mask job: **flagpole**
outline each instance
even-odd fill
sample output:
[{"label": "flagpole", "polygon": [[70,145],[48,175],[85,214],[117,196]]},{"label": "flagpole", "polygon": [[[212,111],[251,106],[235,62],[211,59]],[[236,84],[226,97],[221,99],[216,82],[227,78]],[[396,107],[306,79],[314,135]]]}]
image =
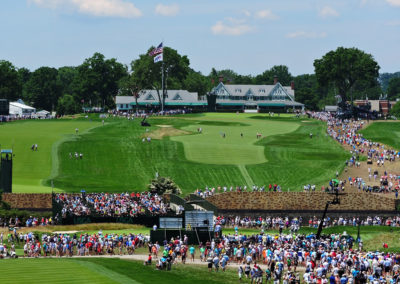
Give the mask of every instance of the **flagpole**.
[{"label": "flagpole", "polygon": [[163,113],[164,109],[164,59],[162,62],[162,93],[161,106],[161,110]]}]

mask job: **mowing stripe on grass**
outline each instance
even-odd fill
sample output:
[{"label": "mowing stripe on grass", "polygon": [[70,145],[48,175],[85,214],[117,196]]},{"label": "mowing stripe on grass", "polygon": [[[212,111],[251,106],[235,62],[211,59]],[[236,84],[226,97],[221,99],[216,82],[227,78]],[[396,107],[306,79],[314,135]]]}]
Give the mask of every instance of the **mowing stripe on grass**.
[{"label": "mowing stripe on grass", "polygon": [[[64,143],[70,141],[77,141],[78,135],[74,134],[69,134],[71,135],[67,135],[63,138],[55,142],[52,146],[51,152],[52,160],[52,165],[51,172],[50,176],[46,179],[42,180],[42,184],[46,186],[51,185],[51,181],[59,175],[60,163],[60,159],[59,146]],[[88,133],[92,130],[100,126],[101,125],[97,125],[84,130],[84,131],[80,133],[80,135],[84,135]]]},{"label": "mowing stripe on grass", "polygon": [[245,165],[238,165],[238,167],[248,186],[249,187],[250,187],[255,184],[251,177],[247,171],[247,170]]},{"label": "mowing stripe on grass", "polygon": [[109,278],[111,280],[121,284],[141,284],[141,282],[138,282],[124,275],[106,268],[106,267],[97,264],[92,262],[86,261],[78,261],[76,260],[75,262],[89,269],[89,270]]}]

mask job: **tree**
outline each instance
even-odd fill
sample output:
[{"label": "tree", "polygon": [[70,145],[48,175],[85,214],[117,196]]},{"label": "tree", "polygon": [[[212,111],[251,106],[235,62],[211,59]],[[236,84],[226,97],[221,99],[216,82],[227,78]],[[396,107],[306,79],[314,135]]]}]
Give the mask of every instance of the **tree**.
[{"label": "tree", "polygon": [[163,62],[154,63],[153,58],[147,54],[155,47],[151,47],[146,54],[141,54],[138,59],[131,62],[132,74],[138,84],[144,89],[151,89],[156,90],[160,104],[160,106],[164,104],[165,97],[160,95],[160,90],[162,89],[161,82],[161,76],[162,64],[164,64],[165,89],[181,89],[183,86],[182,82],[184,81],[189,71],[189,60],[186,56],[182,56],[175,50],[168,47],[164,47],[163,56]]},{"label": "tree", "polygon": [[393,73],[383,73],[379,75],[379,81],[383,92],[386,93],[387,93],[387,91],[390,79],[395,78],[400,78],[400,72],[397,72]]},{"label": "tree", "polygon": [[57,107],[56,112],[57,110],[57,115],[63,115],[74,114],[80,111],[77,103],[75,101],[73,96],[71,95],[65,94],[58,99]]},{"label": "tree", "polygon": [[390,113],[390,114],[398,118],[400,118],[400,101],[399,101],[391,108]]},{"label": "tree", "polygon": [[254,79],[255,84],[259,84],[272,85],[274,82],[274,77],[277,76],[279,83],[284,86],[289,86],[291,82],[293,79],[293,77],[289,71],[288,67],[284,65],[275,65],[270,69],[265,71],[261,74],[256,76]]},{"label": "tree", "polygon": [[388,93],[388,99],[393,100],[399,98],[400,98],[400,77],[396,78],[395,76],[394,78],[390,79],[388,87],[387,95]]},{"label": "tree", "polygon": [[314,61],[315,72],[318,82],[321,86],[328,87],[332,86],[336,87],[342,99],[341,105],[344,106],[349,98],[352,94],[353,89],[356,84],[363,84],[372,87],[376,85],[379,74],[379,66],[372,56],[356,48],[349,48],[339,47],[334,51],[330,51],[321,58]]},{"label": "tree", "polygon": [[21,91],[22,89],[21,96],[23,100],[27,100],[28,98],[27,90],[26,89],[26,85],[30,78],[31,74],[30,70],[26,68],[19,68],[18,71],[18,75],[21,86]]},{"label": "tree", "polygon": [[205,76],[200,73],[202,72],[195,72],[194,70],[190,70],[188,74],[183,83],[183,87],[189,91],[192,92],[197,92],[198,96],[202,96],[207,94],[207,93],[212,87],[209,79]]},{"label": "tree", "polygon": [[150,186],[149,184],[149,189],[152,193],[156,193],[159,195],[161,195],[165,193],[172,194],[181,194],[181,189],[170,179],[171,178],[158,176],[158,177],[152,180]]},{"label": "tree", "polygon": [[303,103],[307,109],[316,110],[318,109],[318,104],[320,100],[318,89],[318,84],[316,78],[314,74],[306,74],[302,75],[294,77],[295,91],[295,97],[296,101]]},{"label": "tree", "polygon": [[5,99],[12,100],[16,100],[22,96],[22,85],[19,79],[18,72],[16,68],[8,61],[1,60],[0,63],[0,98]]},{"label": "tree", "polygon": [[57,81],[57,77],[58,73],[57,69],[48,67],[41,67],[32,73],[26,85],[27,99],[28,103],[32,103],[34,107],[41,109],[49,110],[54,110],[56,107],[58,99],[61,94],[61,89]]},{"label": "tree", "polygon": [[127,75],[127,68],[122,63],[117,62],[115,58],[107,59],[100,53],[95,53],[92,57],[85,60],[78,68],[78,78],[75,84],[76,92],[76,101],[80,101],[89,102],[94,105],[112,108],[115,106],[114,97],[118,92],[119,89],[118,84],[119,80]]},{"label": "tree", "polygon": [[137,114],[138,110],[138,99],[143,93],[143,89],[132,74],[129,74],[129,75],[120,79],[119,83],[119,95],[126,96],[133,96],[135,99],[135,111]]},{"label": "tree", "polygon": [[61,67],[58,69],[57,82],[61,89],[61,94],[63,95],[68,94],[72,94],[76,93],[77,89],[76,83],[77,83],[79,75],[78,69],[76,67],[64,66],[66,67]]}]

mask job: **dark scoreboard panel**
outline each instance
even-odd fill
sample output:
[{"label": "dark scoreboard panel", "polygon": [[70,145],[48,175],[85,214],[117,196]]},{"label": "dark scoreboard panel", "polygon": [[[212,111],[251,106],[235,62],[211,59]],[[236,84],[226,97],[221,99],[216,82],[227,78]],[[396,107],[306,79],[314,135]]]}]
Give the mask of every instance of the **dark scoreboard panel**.
[{"label": "dark scoreboard panel", "polygon": [[0,99],[0,115],[9,115],[9,103],[7,99]]}]

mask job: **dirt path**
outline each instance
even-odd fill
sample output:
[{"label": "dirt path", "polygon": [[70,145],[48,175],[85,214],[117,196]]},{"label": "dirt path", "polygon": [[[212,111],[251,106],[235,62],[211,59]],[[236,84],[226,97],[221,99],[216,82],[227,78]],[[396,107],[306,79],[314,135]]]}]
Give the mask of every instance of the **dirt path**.
[{"label": "dirt path", "polygon": [[[108,255],[86,256],[74,256],[71,258],[116,258],[128,260],[145,261],[147,260],[148,256],[147,254],[135,254],[133,255],[114,255],[112,256]],[[185,264],[185,265],[189,265],[204,266],[205,269],[207,269],[207,262],[204,262],[200,261],[198,252],[196,252],[195,258],[193,262],[188,258]],[[236,263],[238,262],[230,261],[227,266],[227,269],[231,268],[232,269],[237,269],[240,265],[243,266],[245,265]],[[262,263],[257,262],[257,265],[261,267],[264,271],[266,270],[268,266]],[[299,266],[297,268],[298,273],[299,272],[303,272],[305,271],[305,267]],[[152,261],[154,266],[154,264],[159,259],[157,259],[153,257]],[[182,264],[181,260],[179,259],[178,258],[177,264]],[[252,266],[255,265],[253,261]],[[49,257],[52,258],[57,258],[55,257]]]},{"label": "dirt path", "polygon": [[[394,162],[385,161],[384,166],[379,166],[378,168],[376,161],[373,161],[373,164],[367,164],[367,161],[360,161],[360,167],[351,166],[353,167],[345,167],[344,171],[339,175],[339,179],[348,181],[348,177],[361,177],[365,182],[369,186],[380,186],[380,177],[384,174],[385,170],[388,174],[400,175],[400,162],[398,159]],[[347,183],[345,188],[347,192],[360,192],[356,186],[351,186]],[[372,174],[376,169],[378,172],[378,176],[376,180],[374,180],[373,175],[369,180],[369,174],[368,170],[370,167]],[[374,193],[384,195],[388,197],[395,198],[395,193]],[[352,150],[352,147],[346,144],[346,145],[341,144],[343,148],[348,151]],[[363,128],[367,127],[371,122],[364,121]],[[393,149],[383,144],[380,145],[384,145],[385,149]],[[365,154],[359,154],[366,157],[368,156]],[[335,130],[337,131],[337,127]]]}]

